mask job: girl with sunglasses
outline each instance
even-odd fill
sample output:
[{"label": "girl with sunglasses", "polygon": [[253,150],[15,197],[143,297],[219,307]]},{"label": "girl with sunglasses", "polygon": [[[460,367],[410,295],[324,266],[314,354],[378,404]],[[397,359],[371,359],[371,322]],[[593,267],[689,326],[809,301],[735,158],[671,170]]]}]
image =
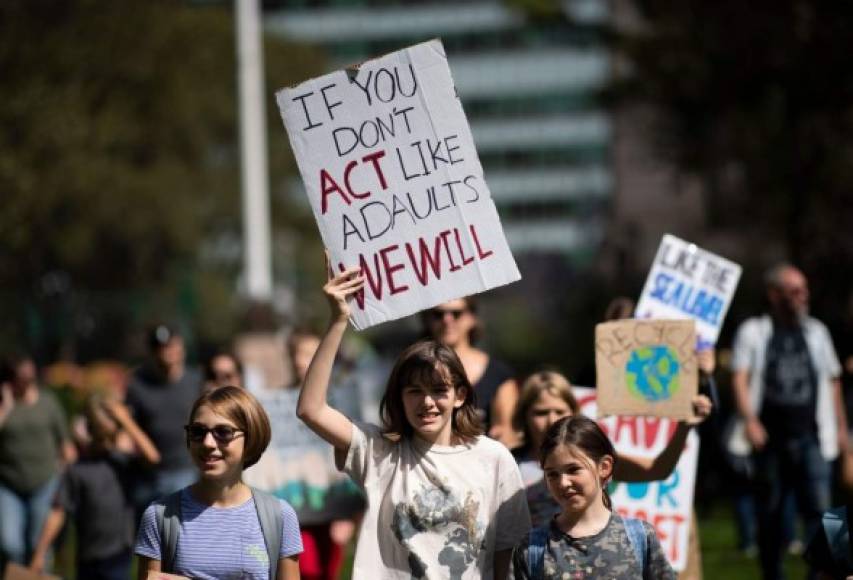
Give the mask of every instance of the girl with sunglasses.
[{"label": "girl with sunglasses", "polygon": [[512,415],[518,399],[518,385],[509,366],[475,346],[482,334],[482,325],[477,315],[477,303],[475,297],[466,297],[444,303],[422,313],[421,318],[428,336],[452,348],[460,359],[477,395],[477,403],[487,434],[510,447],[516,444],[515,432],[512,427]]},{"label": "girl with sunglasses", "polygon": [[[243,470],[256,463],[269,443],[271,430],[267,415],[256,399],[245,390],[227,385],[202,394],[193,405],[186,429],[187,447],[199,474],[197,482],[164,499],[149,505],[142,518],[135,550],[139,558],[139,579],[145,578],[149,571],[164,571],[196,579],[239,578],[257,580],[295,580],[299,578],[297,555],[302,552],[299,526],[293,509],[284,501],[249,487],[242,480]],[[268,535],[264,521],[275,521],[277,528]],[[277,548],[268,545],[275,536],[280,537]],[[177,516],[178,526],[170,526]],[[269,554],[277,555],[277,560],[271,560]],[[268,515],[270,504],[274,514]]]},{"label": "girl with sunglasses", "polygon": [[528,536],[529,516],[518,468],[505,446],[484,436],[474,404],[474,393],[462,363],[452,349],[437,341],[416,342],[400,355],[392,370],[380,406],[383,427],[354,422],[328,403],[327,396],[333,363],[347,326],[351,310],[348,300],[364,286],[364,277],[353,267],[329,280],[323,288],[332,310],[332,320],[311,363],[301,393],[297,414],[309,427],[334,446],[338,465],[365,491],[368,503],[356,549],[353,578],[412,579],[506,579],[509,568],[512,547]]}]

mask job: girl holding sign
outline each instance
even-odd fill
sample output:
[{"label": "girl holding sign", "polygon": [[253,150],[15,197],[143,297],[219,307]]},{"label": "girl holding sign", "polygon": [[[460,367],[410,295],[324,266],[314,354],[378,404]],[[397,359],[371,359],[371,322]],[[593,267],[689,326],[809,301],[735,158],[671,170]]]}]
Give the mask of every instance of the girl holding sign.
[{"label": "girl holding sign", "polygon": [[[561,374],[551,371],[543,371],[534,374],[525,381],[514,418],[515,428],[524,433],[524,445],[512,451],[518,462],[525,486],[533,526],[545,525],[559,510],[559,506],[552,498],[545,484],[543,471],[538,458],[547,431],[552,424],[565,417],[580,414],[580,406],[575,398],[569,381]],[[691,428],[700,423],[711,413],[712,407],[710,399],[702,394],[693,399],[695,417],[687,421],[681,421],[663,451],[656,458],[649,458],[620,454],[613,473],[614,480],[629,482],[666,480],[677,464]]]},{"label": "girl holding sign", "polygon": [[474,403],[474,393],[465,370],[452,348],[435,341],[422,341],[408,348],[396,361],[380,405],[383,426],[355,423],[326,402],[333,361],[347,326],[350,313],[349,299],[364,286],[364,279],[355,267],[330,279],[323,289],[331,306],[332,320],[309,369],[299,401],[298,414],[307,425],[335,447],[337,463],[364,489],[369,501],[356,550],[353,577],[396,579],[424,578],[505,579],[509,570],[511,549],[526,537],[529,529],[529,516],[519,472],[511,454],[502,444],[483,436]]},{"label": "girl holding sign", "polygon": [[560,508],[560,513],[547,524],[532,531],[528,539],[516,548],[512,559],[516,580],[544,580],[568,578],[607,578],[611,580],[675,580],[675,574],[665,557],[653,527],[646,522],[631,518],[624,518],[614,513],[606,487],[618,462],[616,452],[607,436],[594,421],[579,414],[561,419],[549,428],[541,445],[540,460],[548,490]]}]

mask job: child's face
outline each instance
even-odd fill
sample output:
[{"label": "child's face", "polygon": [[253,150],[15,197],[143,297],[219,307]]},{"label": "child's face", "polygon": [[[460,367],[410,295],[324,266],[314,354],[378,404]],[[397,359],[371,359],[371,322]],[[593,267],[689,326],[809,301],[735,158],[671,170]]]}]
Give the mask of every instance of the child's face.
[{"label": "child's face", "polygon": [[529,408],[527,414],[527,424],[528,432],[533,442],[537,443],[541,441],[549,427],[558,420],[572,414],[571,407],[560,397],[552,394],[544,389],[538,396],[536,400]]},{"label": "child's face", "polygon": [[437,383],[424,378],[413,381],[402,388],[402,401],[406,418],[417,436],[427,441],[441,445],[450,445],[452,441],[452,423],[453,411],[463,405],[465,397],[464,389],[456,389],[449,380]]},{"label": "child's face", "polygon": [[190,454],[203,479],[226,480],[239,479],[242,470],[245,439],[245,433],[238,429],[237,425],[227,418],[214,412],[208,405],[202,405],[197,410],[191,421],[187,435]]},{"label": "child's face", "polygon": [[546,484],[552,496],[565,513],[581,513],[598,502],[602,502],[603,485],[609,478],[612,472],[613,460],[610,456],[605,456],[596,464],[580,450],[563,445],[559,445],[549,454],[543,466]]}]

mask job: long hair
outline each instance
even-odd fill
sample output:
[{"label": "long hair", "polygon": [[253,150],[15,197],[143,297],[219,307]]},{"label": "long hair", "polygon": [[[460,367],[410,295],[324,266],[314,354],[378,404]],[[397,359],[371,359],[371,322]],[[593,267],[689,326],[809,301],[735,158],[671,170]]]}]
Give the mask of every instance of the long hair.
[{"label": "long hair", "polygon": [[[580,452],[587,457],[597,466],[605,456],[611,456],[614,469],[617,456],[613,444],[596,422],[584,415],[575,415],[562,418],[556,422],[548,429],[540,449],[540,464],[543,468],[547,459],[556,448],[561,445]],[[601,482],[603,502],[607,509],[612,510],[612,503],[607,490],[607,481]]]},{"label": "long hair", "polygon": [[452,421],[453,435],[468,443],[484,432],[476,410],[475,394],[461,362],[453,349],[434,340],[422,340],[410,346],[399,356],[389,377],[385,392],[381,400],[379,409],[385,433],[405,437],[413,436],[413,428],[406,417],[402,397],[403,388],[417,382],[431,384],[448,384],[453,386],[458,395],[460,389],[464,391],[464,400],[460,407],[453,410]]}]

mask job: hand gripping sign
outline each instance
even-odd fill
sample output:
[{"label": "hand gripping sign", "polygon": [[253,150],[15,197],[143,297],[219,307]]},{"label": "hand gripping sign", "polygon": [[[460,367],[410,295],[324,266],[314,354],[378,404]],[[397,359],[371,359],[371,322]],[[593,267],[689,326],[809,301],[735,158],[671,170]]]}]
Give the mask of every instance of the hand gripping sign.
[{"label": "hand gripping sign", "polygon": [[359,265],[366,279],[365,290],[357,296],[351,321],[358,330],[417,312],[439,303],[517,281],[521,277],[507,244],[476,151],[467,120],[456,92],[441,41],[433,40],[366,62],[355,69],[341,70],[277,92],[277,101],[323,241],[329,251],[333,270]]}]

